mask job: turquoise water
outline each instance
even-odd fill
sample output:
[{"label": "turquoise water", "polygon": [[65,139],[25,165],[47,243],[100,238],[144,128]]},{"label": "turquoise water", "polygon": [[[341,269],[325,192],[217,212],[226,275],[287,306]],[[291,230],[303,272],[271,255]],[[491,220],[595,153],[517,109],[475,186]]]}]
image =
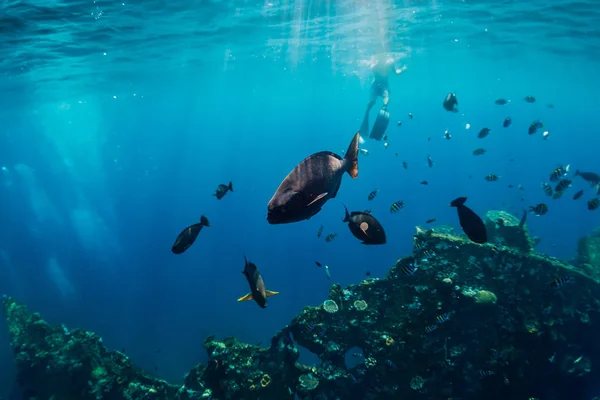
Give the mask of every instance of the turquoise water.
[{"label": "turquoise water", "polygon": [[[424,1],[251,2],[247,1],[61,2],[5,2],[0,8],[0,163],[3,167],[0,188],[0,292],[10,294],[55,323],[97,331],[111,349],[124,349],[140,367],[176,382],[193,363],[206,358],[201,343],[207,335],[236,336],[247,342],[265,342],[306,305],[322,303],[332,282],[347,284],[363,279],[367,271],[381,278],[396,259],[411,252],[414,227],[435,216],[437,223],[459,227],[455,212],[447,203],[459,196],[469,196],[468,205],[481,215],[491,209],[504,209],[519,216],[523,208],[545,201],[551,210],[543,217],[528,216],[529,231],[542,239],[536,250],[565,259],[575,256],[577,239],[600,225],[600,211],[588,211],[584,203],[595,197],[594,191],[578,177],[563,199],[551,200],[539,186],[560,163],[589,172],[597,168],[600,46],[599,13],[596,2]],[[360,158],[359,179],[344,176],[339,194],[309,221],[286,225],[267,225],[266,205],[284,176],[306,156],[322,149],[342,153],[359,127],[369,97],[370,65],[378,53],[385,53],[407,68],[400,76],[390,76],[389,145],[367,139],[361,146],[370,152]],[[361,246],[342,223],[343,203],[356,210],[372,208],[386,229],[388,244],[376,247]],[[258,265],[270,289],[281,292],[264,311],[251,303],[236,302],[248,289],[242,274],[244,254]],[[169,251],[177,234],[203,214],[212,221],[186,253],[176,256]],[[13,358],[2,328],[2,388],[11,388]],[[447,113],[440,104],[449,91],[458,94],[459,113]],[[218,201],[212,195],[218,184],[233,181],[235,191]],[[528,125],[540,119],[550,136],[527,135]],[[320,224],[339,237],[329,244],[315,236]],[[405,209],[390,215],[389,204],[404,199]],[[314,264],[315,260],[330,266],[332,281]],[[488,153],[478,158],[471,154],[476,147],[485,147]],[[476,138],[482,127],[492,128],[487,139]],[[587,191],[578,202],[570,198],[579,188]],[[483,180],[488,173],[501,176],[497,183]],[[512,100],[505,107],[493,104],[500,97]],[[367,194],[379,188],[378,197],[369,203]],[[514,121],[508,129],[501,126],[507,115]],[[522,100],[528,94],[537,97],[533,105]],[[427,166],[427,154],[433,158],[433,169]]]}]

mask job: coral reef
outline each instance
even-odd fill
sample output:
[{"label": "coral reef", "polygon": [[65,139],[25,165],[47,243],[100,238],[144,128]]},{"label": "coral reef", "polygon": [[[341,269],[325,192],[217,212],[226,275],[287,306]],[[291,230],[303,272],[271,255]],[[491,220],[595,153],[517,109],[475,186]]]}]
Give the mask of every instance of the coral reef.
[{"label": "coral reef", "polygon": [[[325,302],[314,307],[308,306],[273,337],[268,349],[245,344],[232,337],[219,340],[210,336],[204,343],[209,359],[208,365],[197,365],[186,375],[183,386],[175,386],[137,370],[124,354],[106,351],[97,335],[77,330],[69,331],[64,326],[52,327],[9,297],[3,301],[16,359],[19,383],[27,399],[261,399],[383,399],[402,398],[435,399],[451,397],[455,399],[560,398],[584,398],[582,387],[600,380],[594,361],[600,359],[600,343],[595,337],[600,326],[600,286],[590,271],[532,251],[531,239],[507,220],[492,236],[506,235],[493,244],[476,244],[446,228],[425,231],[417,228],[414,254],[397,260],[384,279],[371,278],[345,288],[334,283]],[[320,362],[316,367],[298,364],[299,345],[318,355]],[[550,283],[565,275],[571,279],[559,287]],[[355,362],[351,367],[346,362],[351,356]]]},{"label": "coral reef", "polygon": [[526,225],[522,228],[519,227],[520,220],[514,216],[504,211],[498,210],[489,210],[485,216],[485,223],[490,242],[497,243],[508,247],[512,247],[520,250],[524,252],[532,251],[534,247],[534,243],[528,232]]},{"label": "coral reef", "polygon": [[577,265],[584,270],[596,280],[600,281],[600,229],[597,229],[590,234],[581,238],[578,242],[578,250]]}]

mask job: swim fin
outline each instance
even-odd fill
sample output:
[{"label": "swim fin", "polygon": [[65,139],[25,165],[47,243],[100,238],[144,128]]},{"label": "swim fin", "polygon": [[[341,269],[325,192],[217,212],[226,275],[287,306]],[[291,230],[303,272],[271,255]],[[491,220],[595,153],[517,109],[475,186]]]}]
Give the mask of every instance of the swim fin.
[{"label": "swim fin", "polygon": [[369,136],[372,139],[378,140],[378,141],[382,140],[386,130],[389,123],[389,119],[390,115],[388,110],[387,112],[387,107],[384,106],[379,112]]}]

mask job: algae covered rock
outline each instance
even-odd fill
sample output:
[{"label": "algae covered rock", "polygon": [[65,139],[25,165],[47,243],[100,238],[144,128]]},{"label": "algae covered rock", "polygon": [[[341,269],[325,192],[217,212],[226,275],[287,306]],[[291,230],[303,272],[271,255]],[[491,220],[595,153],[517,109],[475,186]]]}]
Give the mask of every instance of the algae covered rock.
[{"label": "algae covered rock", "polygon": [[518,249],[524,252],[528,252],[534,250],[534,243],[527,230],[526,225],[519,228],[520,219],[504,211],[498,210],[489,210],[485,216],[485,224],[488,234],[489,241],[492,243],[498,243],[502,245]]}]

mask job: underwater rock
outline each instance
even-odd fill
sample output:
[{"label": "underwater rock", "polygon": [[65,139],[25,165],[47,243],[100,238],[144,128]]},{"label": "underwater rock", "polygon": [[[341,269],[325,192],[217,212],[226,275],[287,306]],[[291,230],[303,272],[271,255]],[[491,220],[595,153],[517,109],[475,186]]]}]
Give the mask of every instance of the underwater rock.
[{"label": "underwater rock", "polygon": [[489,210],[485,216],[485,223],[489,238],[490,243],[497,243],[518,249],[524,252],[531,252],[534,248],[534,243],[528,232],[526,223],[523,228],[519,228],[520,219],[504,211],[498,210]]},{"label": "underwater rock", "polygon": [[576,262],[579,267],[586,271],[586,273],[598,281],[600,281],[600,229],[596,229],[590,234],[579,239],[578,244],[578,256]]},{"label": "underwater rock", "polygon": [[[600,380],[600,375],[593,361],[600,358],[600,342],[596,338],[600,323],[600,286],[585,270],[544,255],[502,245],[473,243],[465,237],[439,231],[418,229],[414,239],[416,252],[398,260],[383,279],[371,278],[345,288],[337,284],[332,285],[326,302],[306,308],[274,336],[268,349],[246,344],[232,337],[220,340],[210,337],[204,342],[209,358],[207,365],[197,365],[186,375],[183,386],[174,386],[138,371],[122,353],[106,351],[97,336],[83,331],[69,331],[61,326],[53,328],[10,298],[3,300],[17,362],[19,382],[27,398],[54,399],[242,399],[246,400],[325,399],[374,399],[415,398],[431,400],[450,397],[463,399],[552,398],[584,398],[584,387]],[[319,365],[308,366],[298,363],[299,344],[320,357]],[[557,277],[570,277],[560,288],[549,285]],[[544,396],[543,383],[551,382],[550,397]],[[349,356],[358,361],[351,366],[345,363]],[[407,265],[417,265],[416,271],[407,269]]]}]

